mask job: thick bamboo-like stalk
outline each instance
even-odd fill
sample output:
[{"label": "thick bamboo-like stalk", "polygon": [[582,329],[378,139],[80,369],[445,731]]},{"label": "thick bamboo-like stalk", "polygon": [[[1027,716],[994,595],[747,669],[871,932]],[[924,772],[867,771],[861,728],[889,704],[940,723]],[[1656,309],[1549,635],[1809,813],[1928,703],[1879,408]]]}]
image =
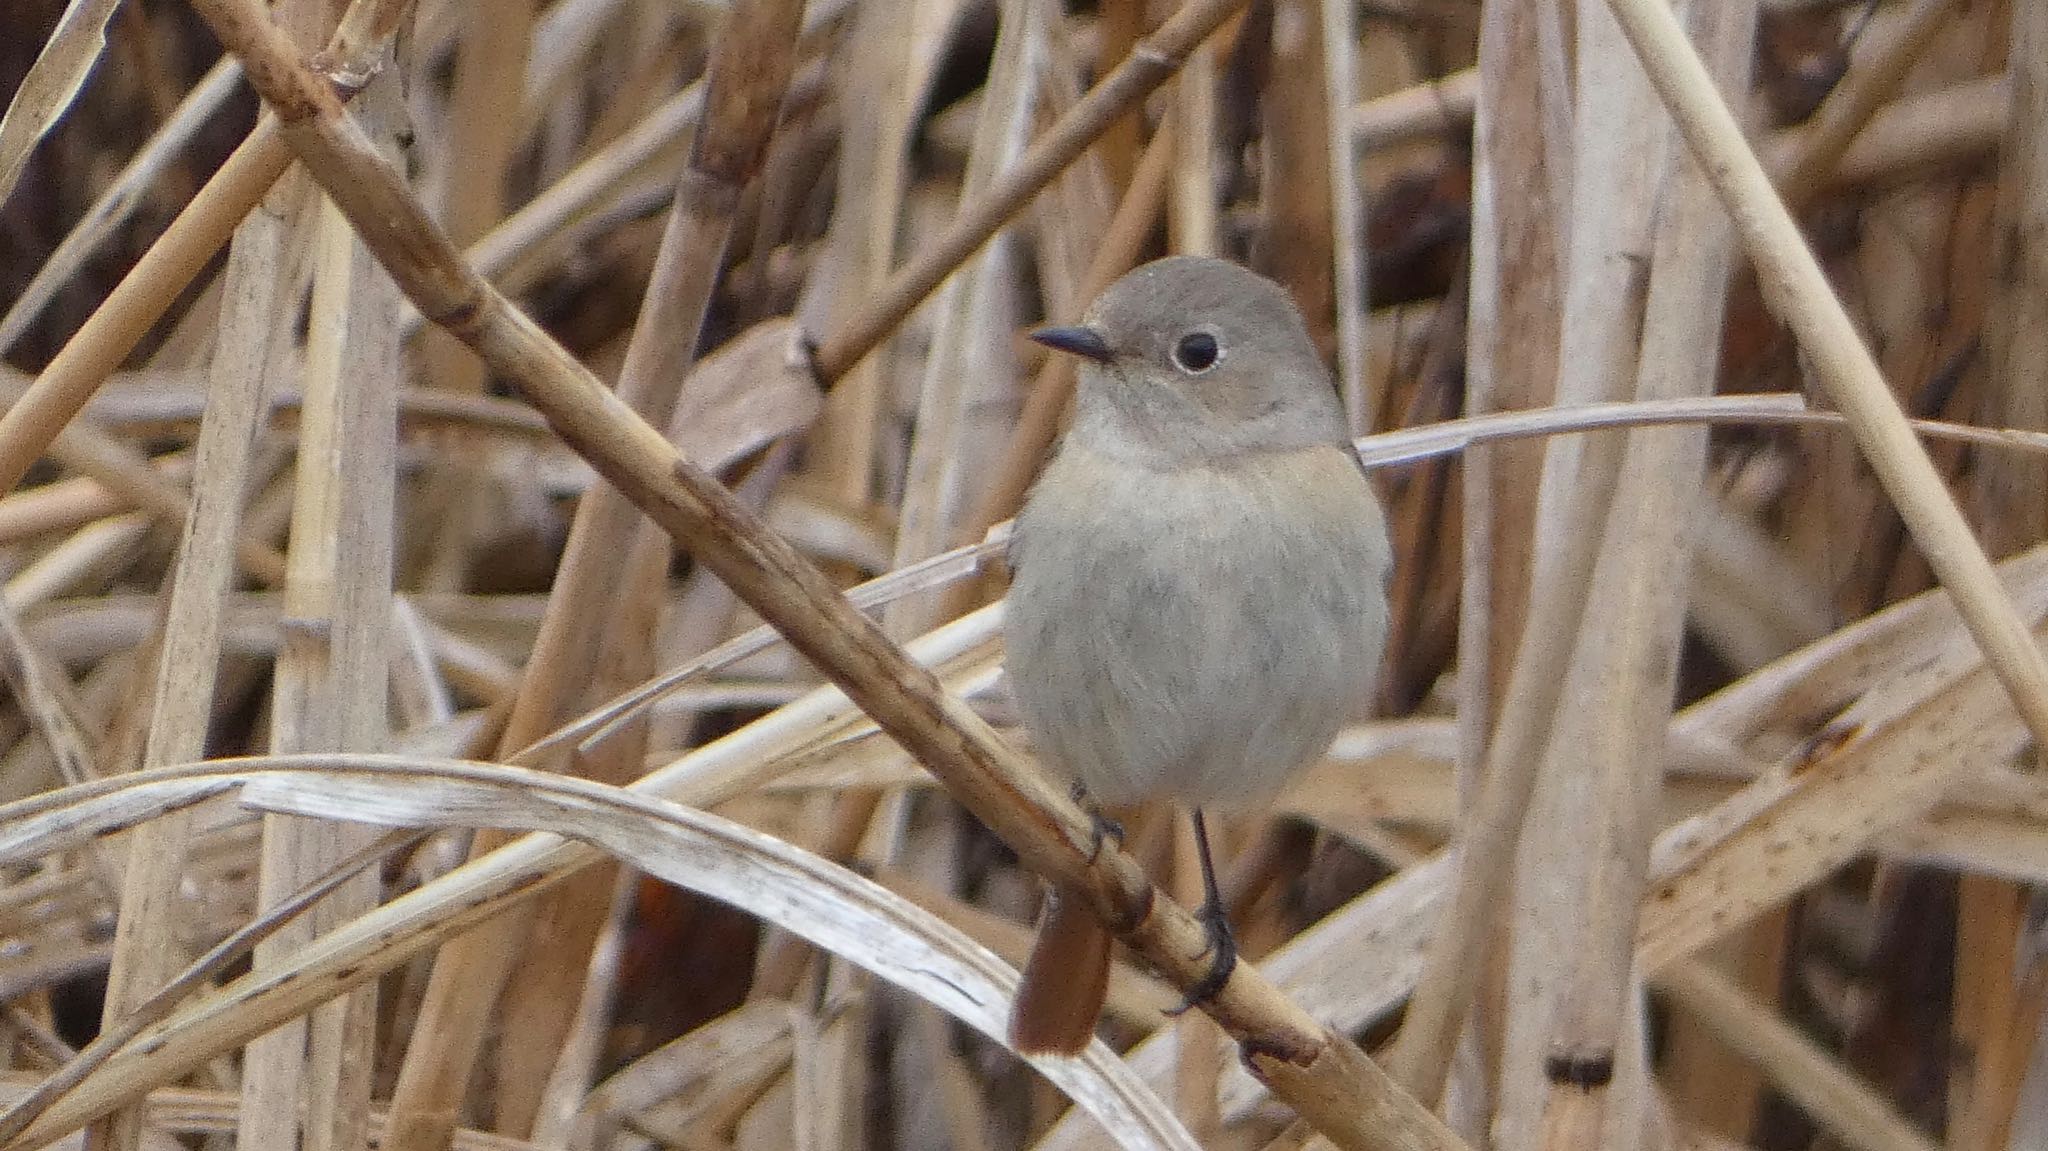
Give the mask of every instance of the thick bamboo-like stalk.
[{"label": "thick bamboo-like stalk", "polygon": [[[1637,728],[1623,719],[1628,694],[1602,683],[1613,713],[1575,727],[1587,710],[1570,707],[1555,721],[1548,712],[1585,690],[1585,679],[1630,681],[1645,674],[1618,645],[1598,567],[1619,587],[1634,539],[1607,539],[1627,502],[1619,487],[1626,444],[1617,436],[1551,443],[1538,510],[1530,611],[1486,763],[1470,833],[1460,838],[1460,884],[1430,952],[1401,1041],[1405,1072],[1428,1099],[1440,1092],[1458,1029],[1481,974],[1489,912],[1506,893],[1518,846],[1529,872],[1517,889],[1513,956],[1506,978],[1519,991],[1508,1004],[1494,1128],[1506,1147],[1534,1146],[1538,1138],[1585,1142],[1587,1124],[1597,1134],[1619,1061],[1626,1086],[1633,1053],[1616,1050],[1628,985],[1628,922],[1612,923],[1614,892],[1627,892],[1631,863],[1640,883],[1639,760],[1626,745],[1594,749],[1590,772],[1556,776],[1550,792],[1537,792],[1538,773],[1552,745],[1574,748],[1596,733],[1618,742],[1634,738]],[[1611,21],[1582,5],[1576,23],[1578,37],[1573,186],[1580,189],[1568,229],[1557,396],[1565,404],[1618,398],[1634,384],[1664,129]],[[1573,937],[1588,950],[1582,970],[1564,974],[1537,957],[1548,940]],[[1624,1090],[1604,1118],[1609,1138],[1626,1145],[1640,1117],[1640,1105]],[[1577,825],[1588,832],[1564,861],[1561,841],[1520,835],[1525,813],[1532,827]],[[1568,1101],[1578,1113],[1560,1127],[1559,1107]],[[1588,616],[1586,603],[1597,597],[1604,610]],[[1555,1089],[1538,1086],[1539,1065]]]},{"label": "thick bamboo-like stalk", "polygon": [[[388,737],[389,664],[398,369],[398,294],[331,204],[324,204],[315,231],[315,266],[290,548],[291,565],[283,588],[283,626],[291,630],[274,666],[273,751],[382,750]],[[364,987],[250,1047],[244,1064],[244,1125],[238,1137],[258,1145],[301,1145],[309,1151],[357,1151],[366,1146],[376,1012],[375,987]],[[266,904],[282,901],[371,841],[369,830],[274,814],[266,819],[259,898]],[[353,880],[301,921],[256,949],[256,964],[274,963],[318,934],[375,905],[381,893],[376,875]],[[368,119],[388,140],[399,96],[394,76],[360,98]]]},{"label": "thick bamboo-like stalk", "polygon": [[[1576,826],[1588,829],[1586,837],[1541,836],[1525,843],[1518,905],[1542,909],[1516,925],[1511,986],[1545,988],[1525,1010],[1512,1010],[1495,1128],[1528,1130],[1540,1123],[1546,1147],[1560,1151],[1578,1144],[1568,1136],[1577,1123],[1592,1122],[1608,1145],[1631,1145],[1643,1139],[1652,1104],[1632,957],[1636,911],[1644,892],[1649,840],[1659,812],[1664,749],[1686,616],[1688,520],[1703,481],[1706,442],[1703,433],[1666,430],[1631,435],[1604,528],[1566,528],[1601,536],[1589,598],[1602,606],[1587,617],[1576,644],[1565,698],[1589,702],[1566,710],[1548,750],[1550,802],[1539,797],[1529,816],[1533,828]],[[1610,81],[1657,131],[1608,129],[1657,154],[1652,179],[1659,186],[1639,351],[1626,368],[1639,401],[1710,394],[1719,357],[1724,292],[1732,246],[1725,218],[1703,178],[1673,141],[1610,17],[1589,5],[1580,9],[1580,202],[1596,200],[1591,173],[1604,170],[1610,183],[1634,170],[1617,156],[1587,165],[1583,158],[1605,149],[1590,139],[1587,71],[1592,51],[1612,57]],[[1727,91],[1746,90],[1757,14],[1753,3],[1725,3],[1692,8],[1695,36]],[[1609,1091],[1548,1074],[1539,1115],[1514,1109],[1534,1083],[1539,1060],[1551,1071],[1560,1055],[1582,1068],[1612,1066],[1615,1081]],[[1583,960],[1559,975],[1549,974],[1546,948],[1581,947]]]},{"label": "thick bamboo-like stalk", "polygon": [[[317,728],[323,720],[316,709],[336,705],[325,693],[331,671],[327,639],[336,623],[328,594],[333,586],[320,560],[321,529],[331,530],[333,506],[321,507],[317,497],[294,507],[297,546],[282,575],[289,615],[304,615],[303,630],[279,649],[274,684],[286,700],[275,725],[272,750],[335,750]],[[313,1100],[346,1090],[340,1083],[305,1082],[312,1020],[299,1018],[248,1046],[241,1088],[243,1115],[237,1136],[254,1144],[295,1145],[301,1140],[301,1119],[312,1119]],[[342,370],[340,358],[361,348],[347,348],[350,262],[355,244],[344,219],[323,203],[304,215],[304,236],[291,237],[311,250],[313,304],[308,335],[309,351],[302,377],[314,393],[331,395]],[[332,862],[324,848],[338,845],[311,821],[268,816],[260,850],[257,901],[263,913],[292,901],[302,886]],[[272,964],[318,934],[310,918],[298,915],[255,945],[252,964]],[[308,33],[300,42],[317,43],[331,15],[322,3],[300,0],[279,9],[280,22]],[[316,1013],[330,1057],[337,1024],[351,1015],[351,996]],[[336,910],[353,913],[375,903],[376,891],[357,882]],[[307,1122],[304,1135],[326,1147],[340,1132],[328,1123]],[[315,487],[323,469],[313,465],[299,471],[300,487]],[[291,286],[272,289],[279,300],[296,288],[296,274]],[[303,180],[294,179],[285,185],[307,196]],[[350,1080],[367,1089],[360,1073]],[[376,461],[388,469],[396,459]]]},{"label": "thick bamboo-like stalk", "polygon": [[[1542,116],[1540,50],[1539,3],[1499,3],[1485,9],[1480,34],[1480,67],[1484,77],[1476,127],[1467,365],[1467,410],[1476,414],[1542,405],[1554,390],[1558,351],[1562,253],[1556,218],[1567,206],[1544,195],[1564,178],[1548,172],[1558,149],[1545,143],[1554,127]],[[1518,643],[1534,616],[1526,600],[1533,563],[1533,534],[1541,455],[1524,444],[1466,454],[1459,640],[1460,789],[1468,806],[1476,804],[1495,722],[1508,698]],[[1431,1033],[1431,1052],[1403,1037],[1394,1058],[1412,1083],[1437,1077],[1434,1067],[1448,1064],[1458,1010],[1446,993],[1436,1007],[1410,1012],[1410,1026],[1433,1010],[1437,1018],[1412,1034]],[[1459,1117],[1462,1130],[1483,1131],[1490,1105],[1493,1056],[1497,1051],[1498,1011],[1490,995],[1474,1013],[1473,1030],[1482,1051],[1479,1080],[1465,1085],[1477,1113]],[[1440,979],[1449,979],[1453,970],[1446,959]]]}]

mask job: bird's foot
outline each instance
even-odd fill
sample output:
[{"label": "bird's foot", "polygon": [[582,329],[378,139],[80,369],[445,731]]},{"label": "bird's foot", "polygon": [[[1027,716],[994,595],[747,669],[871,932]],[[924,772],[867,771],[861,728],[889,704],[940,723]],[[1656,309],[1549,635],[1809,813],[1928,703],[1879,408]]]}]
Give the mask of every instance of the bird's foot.
[{"label": "bird's foot", "polygon": [[1071,798],[1088,813],[1092,826],[1091,857],[1098,854],[1105,843],[1112,842],[1121,849],[1126,840],[1126,831],[1122,823],[1102,813],[1084,788],[1077,782],[1071,789]]},{"label": "bird's foot", "polygon": [[1208,972],[1186,992],[1183,1002],[1167,1014],[1177,1016],[1211,999],[1222,990],[1229,980],[1237,963],[1238,950],[1226,908],[1219,902],[1206,904],[1196,912],[1206,929],[1209,946],[1206,953],[1211,957]]}]

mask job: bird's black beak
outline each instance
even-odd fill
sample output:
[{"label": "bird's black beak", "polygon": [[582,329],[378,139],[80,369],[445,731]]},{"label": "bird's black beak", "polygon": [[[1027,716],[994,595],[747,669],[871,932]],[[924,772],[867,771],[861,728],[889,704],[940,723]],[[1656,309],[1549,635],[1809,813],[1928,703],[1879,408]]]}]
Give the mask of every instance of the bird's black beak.
[{"label": "bird's black beak", "polygon": [[1030,333],[1029,338],[1043,345],[1100,363],[1109,363],[1115,355],[1101,333],[1092,327],[1083,325],[1040,328]]}]

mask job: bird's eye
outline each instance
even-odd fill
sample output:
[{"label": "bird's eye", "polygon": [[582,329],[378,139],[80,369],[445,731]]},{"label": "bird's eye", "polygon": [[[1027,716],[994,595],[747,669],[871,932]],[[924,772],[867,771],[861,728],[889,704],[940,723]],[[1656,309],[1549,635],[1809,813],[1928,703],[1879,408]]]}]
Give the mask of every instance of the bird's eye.
[{"label": "bird's eye", "polygon": [[1209,332],[1197,331],[1182,336],[1175,344],[1171,354],[1174,364],[1188,374],[1202,374],[1216,365],[1221,358],[1222,352],[1216,337]]}]

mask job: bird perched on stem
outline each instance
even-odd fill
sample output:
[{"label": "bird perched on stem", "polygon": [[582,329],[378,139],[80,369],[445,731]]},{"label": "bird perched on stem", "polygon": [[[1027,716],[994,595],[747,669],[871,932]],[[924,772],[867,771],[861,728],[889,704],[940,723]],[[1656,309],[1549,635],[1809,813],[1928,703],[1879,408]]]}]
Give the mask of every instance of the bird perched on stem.
[{"label": "bird perched on stem", "polygon": [[[1011,538],[1006,667],[1020,714],[1038,755],[1099,804],[1171,800],[1191,808],[1202,864],[1212,965],[1184,1009],[1220,991],[1235,963],[1235,947],[1209,855],[1203,809],[1255,804],[1325,751],[1340,726],[1370,695],[1386,638],[1389,547],[1380,507],[1351,444],[1331,380],[1294,305],[1280,286],[1226,261],[1178,256],[1145,264],[1106,289],[1077,326],[1040,329],[1031,338],[1081,359],[1072,426],[1017,517]],[[1112,937],[1082,901],[1054,892],[1012,1011],[1011,1043],[1024,1053],[1076,1053],[1091,1037],[1105,992]]]}]

